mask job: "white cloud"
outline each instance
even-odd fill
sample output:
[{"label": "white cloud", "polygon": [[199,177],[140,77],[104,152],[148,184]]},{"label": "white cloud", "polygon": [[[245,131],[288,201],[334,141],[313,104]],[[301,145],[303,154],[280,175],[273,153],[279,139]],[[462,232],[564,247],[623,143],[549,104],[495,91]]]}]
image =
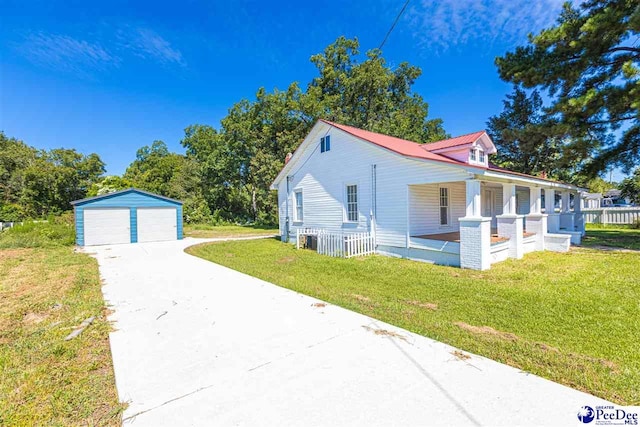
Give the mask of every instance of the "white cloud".
[{"label": "white cloud", "polygon": [[77,39],[63,35],[40,33],[34,33],[27,36],[23,42],[16,45],[17,50],[24,56],[32,62],[55,69],[83,75],[90,71],[104,69],[110,66],[117,66],[120,59],[114,56],[99,44]]},{"label": "white cloud", "polygon": [[180,51],[172,46],[168,41],[152,30],[147,28],[125,26],[118,29],[109,26],[110,31],[102,32],[99,36],[92,35],[89,40],[64,35],[41,32],[34,32],[27,34],[23,40],[13,45],[16,51],[33,63],[47,68],[72,74],[82,78],[92,79],[101,72],[126,64],[127,60],[136,57],[141,58],[146,61],[185,67],[186,63]]},{"label": "white cloud", "polygon": [[553,24],[561,11],[563,0],[418,0],[409,10],[407,16],[412,31],[421,46],[438,51],[443,51],[456,46],[469,45],[486,46],[498,41],[510,43],[525,41],[527,33],[536,32]]},{"label": "white cloud", "polygon": [[146,28],[127,28],[119,33],[118,37],[125,48],[130,49],[136,56],[147,59],[153,59],[165,64],[172,63],[182,66],[186,66],[186,63],[180,51],[172,47],[170,43],[153,30]]}]

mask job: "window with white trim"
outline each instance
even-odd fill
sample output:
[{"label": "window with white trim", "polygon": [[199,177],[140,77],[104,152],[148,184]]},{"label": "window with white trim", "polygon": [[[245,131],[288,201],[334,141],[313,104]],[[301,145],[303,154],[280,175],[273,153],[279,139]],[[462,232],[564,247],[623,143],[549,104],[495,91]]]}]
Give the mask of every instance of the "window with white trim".
[{"label": "window with white trim", "polygon": [[303,195],[302,190],[298,190],[294,192],[294,202],[295,206],[294,217],[294,221],[303,221]]},{"label": "window with white trim", "polygon": [[475,148],[471,148],[473,149],[470,149],[470,161],[476,161],[476,152]]},{"label": "window with white trim", "polygon": [[347,217],[347,221],[352,222],[358,222],[358,206],[357,185],[346,185],[346,197],[347,201],[346,205]]},{"label": "window with white trim", "polygon": [[482,149],[478,149],[478,154],[479,162],[484,164],[485,162],[485,153]]},{"label": "window with white trim", "polygon": [[440,210],[439,208],[440,222],[439,220],[441,226],[445,226],[449,225],[450,208],[449,203],[449,189],[446,187],[441,187],[439,190],[439,202]]}]

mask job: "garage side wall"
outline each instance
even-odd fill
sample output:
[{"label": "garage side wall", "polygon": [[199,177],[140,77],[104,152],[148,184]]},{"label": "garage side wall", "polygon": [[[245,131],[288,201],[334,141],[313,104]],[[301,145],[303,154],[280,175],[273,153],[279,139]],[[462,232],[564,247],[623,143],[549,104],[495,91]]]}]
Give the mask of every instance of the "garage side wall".
[{"label": "garage side wall", "polygon": [[158,198],[145,194],[134,192],[118,194],[111,197],[107,196],[96,200],[87,201],[86,203],[79,204],[74,207],[74,212],[76,228],[76,244],[83,247],[85,242],[84,235],[84,210],[87,208],[93,209],[104,208],[129,208],[131,213],[130,219],[131,243],[137,243],[137,208],[154,207],[171,207],[176,208],[177,232],[177,239],[183,239],[183,209],[181,204]]}]

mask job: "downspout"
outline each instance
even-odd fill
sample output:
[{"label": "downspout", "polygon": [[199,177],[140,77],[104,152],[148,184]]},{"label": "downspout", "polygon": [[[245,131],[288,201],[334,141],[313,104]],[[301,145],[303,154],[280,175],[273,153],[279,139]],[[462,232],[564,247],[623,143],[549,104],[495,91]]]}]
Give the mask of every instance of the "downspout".
[{"label": "downspout", "polygon": [[373,164],[371,167],[371,208],[370,219],[371,233],[373,238],[374,248],[377,248],[376,229],[377,200],[377,165]]},{"label": "downspout", "polygon": [[284,241],[287,242],[289,241],[290,225],[289,227],[290,222],[289,209],[290,186],[290,176],[286,176],[286,213],[285,222],[284,237]]}]

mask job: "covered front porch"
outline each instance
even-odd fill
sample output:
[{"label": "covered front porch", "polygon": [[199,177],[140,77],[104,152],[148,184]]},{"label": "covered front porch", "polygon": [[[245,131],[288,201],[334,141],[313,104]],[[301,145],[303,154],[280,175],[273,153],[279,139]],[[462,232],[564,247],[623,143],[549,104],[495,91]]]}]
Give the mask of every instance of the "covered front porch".
[{"label": "covered front porch", "polygon": [[475,178],[464,181],[409,185],[409,200],[407,248],[416,258],[439,263],[483,270],[489,268],[491,264],[509,258],[521,258],[525,253],[540,250],[566,251],[571,243],[578,243],[584,232],[584,224],[582,219],[580,194],[567,188],[550,188],[563,184],[551,183],[546,188],[537,183],[533,185],[508,179],[479,179]]}]

